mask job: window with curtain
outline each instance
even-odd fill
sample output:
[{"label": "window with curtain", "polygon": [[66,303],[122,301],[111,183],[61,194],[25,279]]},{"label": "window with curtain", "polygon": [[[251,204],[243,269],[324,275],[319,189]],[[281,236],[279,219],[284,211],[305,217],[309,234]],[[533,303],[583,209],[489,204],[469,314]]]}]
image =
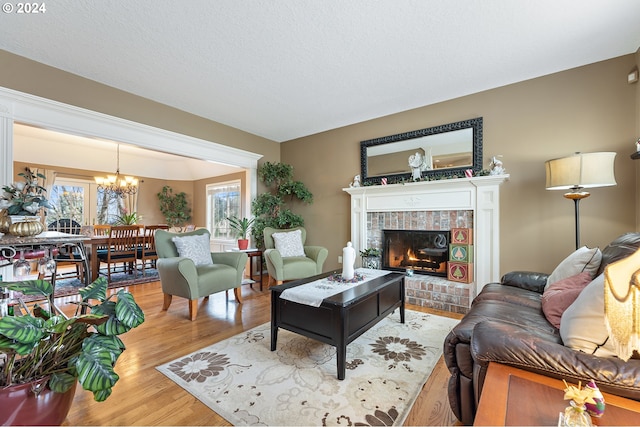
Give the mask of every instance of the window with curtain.
[{"label": "window with curtain", "polygon": [[241,217],[241,183],[238,179],[237,181],[207,185],[206,189],[207,209],[207,227],[211,232],[212,238],[223,239],[235,239],[236,235],[230,228],[226,218],[233,216]]}]

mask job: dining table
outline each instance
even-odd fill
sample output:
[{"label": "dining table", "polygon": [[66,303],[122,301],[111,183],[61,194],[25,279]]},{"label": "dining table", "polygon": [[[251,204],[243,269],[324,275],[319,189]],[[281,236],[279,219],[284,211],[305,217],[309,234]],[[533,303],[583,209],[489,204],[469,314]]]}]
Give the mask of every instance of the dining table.
[{"label": "dining table", "polygon": [[108,245],[109,237],[107,236],[89,236],[84,242],[89,261],[90,281],[93,282],[98,278],[100,269],[100,260],[98,256],[98,249],[102,246]]}]

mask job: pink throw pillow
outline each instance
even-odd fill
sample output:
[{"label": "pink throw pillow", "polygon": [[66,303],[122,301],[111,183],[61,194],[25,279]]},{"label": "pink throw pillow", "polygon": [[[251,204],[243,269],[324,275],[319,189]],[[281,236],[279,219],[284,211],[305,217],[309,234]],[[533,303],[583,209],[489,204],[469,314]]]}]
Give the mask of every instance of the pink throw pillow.
[{"label": "pink throw pillow", "polygon": [[592,280],[591,272],[583,272],[551,284],[544,292],[542,298],[542,309],[545,316],[552,325],[559,329],[562,315],[567,308],[573,303],[580,293]]}]

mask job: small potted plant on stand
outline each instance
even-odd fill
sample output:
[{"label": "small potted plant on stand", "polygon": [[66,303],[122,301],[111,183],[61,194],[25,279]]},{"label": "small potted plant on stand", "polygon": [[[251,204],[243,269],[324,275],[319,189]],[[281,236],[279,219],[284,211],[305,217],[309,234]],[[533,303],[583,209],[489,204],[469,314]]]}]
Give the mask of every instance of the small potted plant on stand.
[{"label": "small potted plant on stand", "polygon": [[367,248],[359,252],[362,258],[362,268],[378,269],[382,268],[381,267],[381,253],[380,249],[376,248]]},{"label": "small potted plant on stand", "polygon": [[235,216],[226,218],[228,219],[230,228],[236,232],[238,239],[238,248],[241,250],[247,250],[249,242],[247,238],[248,233],[255,219],[249,219],[245,217],[241,218]]},{"label": "small potted plant on stand", "polygon": [[95,401],[103,401],[111,395],[112,388],[119,378],[113,369],[125,346],[118,336],[144,323],[144,314],[131,294],[122,289],[107,298],[107,280],[101,276],[93,283],[79,291],[81,298],[74,316],[68,317],[55,307],[51,282],[43,280],[34,280],[19,282],[3,282],[2,286],[25,295],[40,295],[47,301],[42,307],[36,304],[30,309],[23,302],[17,306],[15,315],[0,318],[0,420],[1,425],[60,425],[66,417],[72,403],[77,381],[86,390],[93,392]]}]

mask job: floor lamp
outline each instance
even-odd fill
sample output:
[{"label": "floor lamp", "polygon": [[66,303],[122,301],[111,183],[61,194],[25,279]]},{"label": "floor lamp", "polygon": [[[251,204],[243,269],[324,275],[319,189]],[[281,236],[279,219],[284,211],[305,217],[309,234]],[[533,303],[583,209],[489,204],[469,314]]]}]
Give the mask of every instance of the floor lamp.
[{"label": "floor lamp", "polygon": [[545,161],[546,175],[546,190],[572,190],[564,194],[564,197],[574,201],[575,211],[575,229],[576,249],[580,248],[579,205],[580,200],[589,196],[589,192],[583,189],[616,185],[614,173],[614,160],[617,153],[613,152],[576,153],[571,156]]}]

